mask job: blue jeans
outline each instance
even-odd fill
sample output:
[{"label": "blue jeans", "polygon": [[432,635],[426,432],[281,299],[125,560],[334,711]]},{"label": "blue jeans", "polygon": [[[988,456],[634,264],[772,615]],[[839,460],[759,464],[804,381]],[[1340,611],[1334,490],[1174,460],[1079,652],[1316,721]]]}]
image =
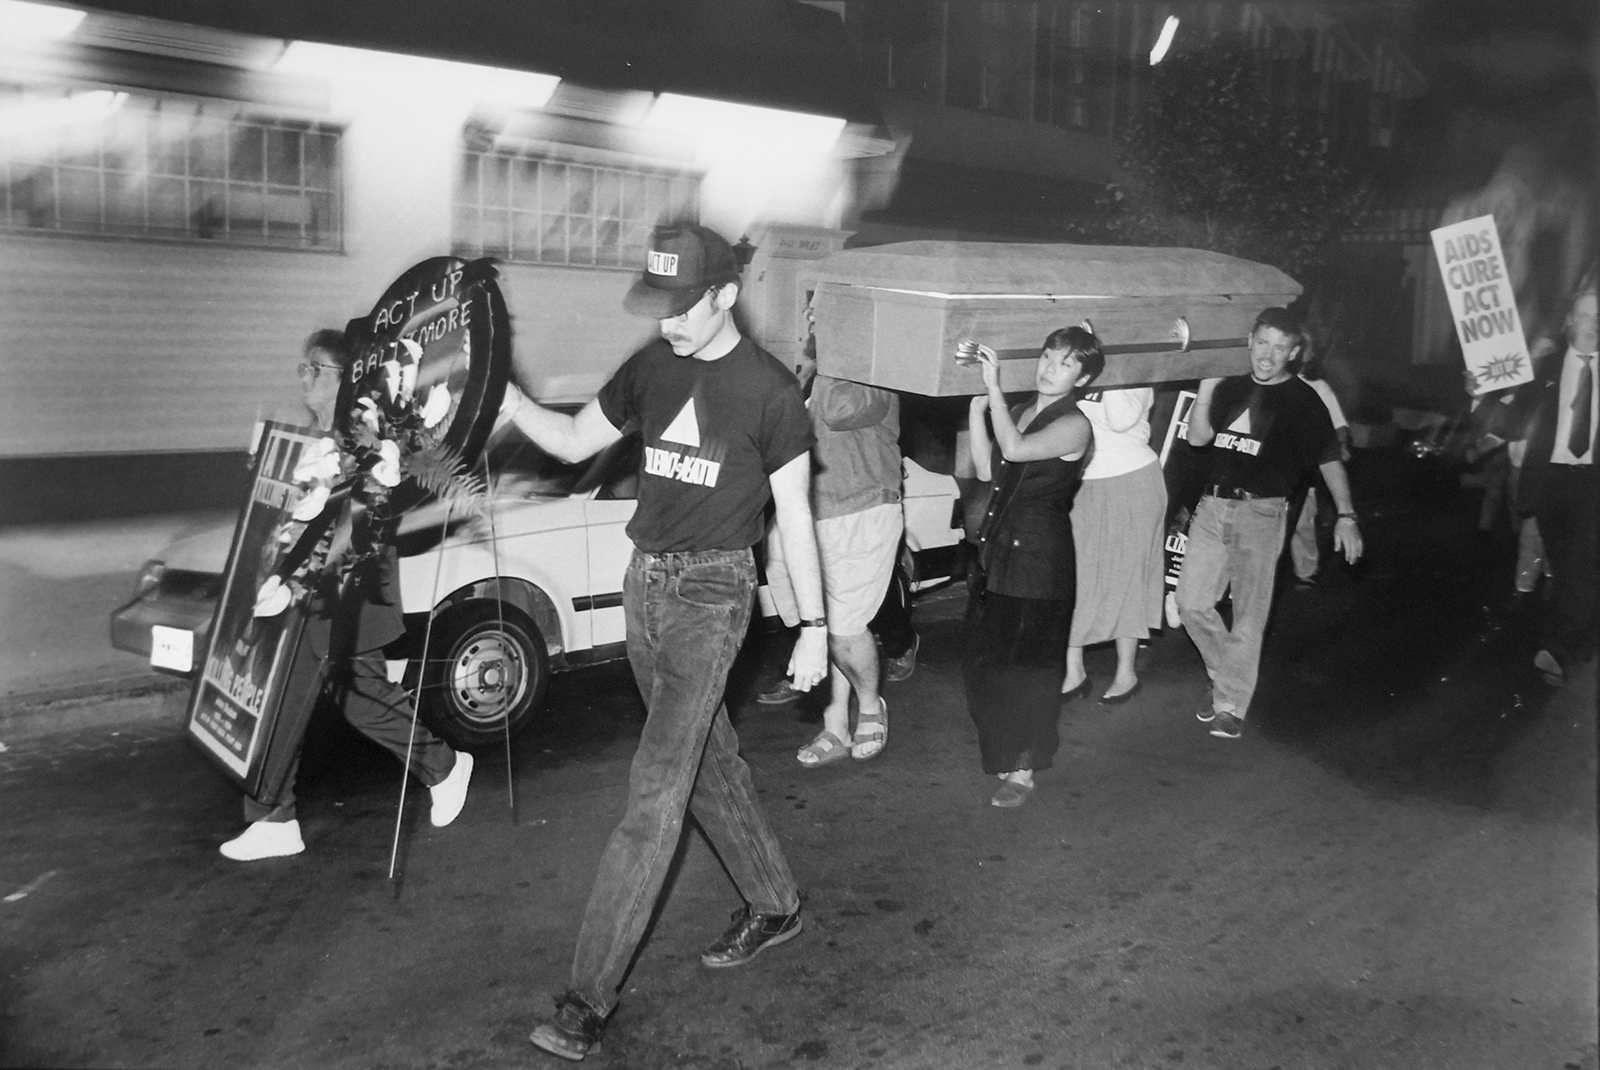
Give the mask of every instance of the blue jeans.
[{"label": "blue jeans", "polygon": [[[1190,525],[1176,595],[1181,621],[1202,656],[1213,684],[1213,710],[1244,718],[1256,687],[1261,650],[1275,583],[1275,575],[1285,536],[1287,505],[1286,498],[1238,500],[1206,496],[1200,500]],[[1232,629],[1224,623],[1216,604],[1231,589]]]},{"label": "blue jeans", "polygon": [[650,919],[682,833],[685,810],[691,812],[751,909],[762,914],[791,914],[799,909],[799,894],[778,843],[765,818],[723,700],[727,675],[746,633],[754,601],[756,570],[750,550],[653,554],[635,551],[623,585],[628,653],[637,684],[648,705],[647,719],[631,767],[626,812],[606,846],[582,923],[573,965],[572,990],[602,1015],[613,1009],[628,967]]}]

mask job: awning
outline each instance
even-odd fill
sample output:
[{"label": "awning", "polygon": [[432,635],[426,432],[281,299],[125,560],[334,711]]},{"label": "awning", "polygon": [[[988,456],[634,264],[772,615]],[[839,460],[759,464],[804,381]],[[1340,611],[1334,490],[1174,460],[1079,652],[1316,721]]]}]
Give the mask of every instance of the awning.
[{"label": "awning", "polygon": [[241,0],[97,0],[74,7],[151,18],[270,38],[312,41],[551,74],[593,88],[676,93],[835,117],[870,128],[882,127],[882,118],[837,15],[793,0],[450,0]]}]

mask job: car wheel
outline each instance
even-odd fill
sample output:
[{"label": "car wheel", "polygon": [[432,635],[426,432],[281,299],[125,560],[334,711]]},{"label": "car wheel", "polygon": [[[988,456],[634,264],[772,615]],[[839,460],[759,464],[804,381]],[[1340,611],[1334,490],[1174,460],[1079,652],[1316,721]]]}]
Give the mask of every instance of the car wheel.
[{"label": "car wheel", "polygon": [[518,609],[491,601],[476,601],[450,608],[435,618],[423,686],[422,715],[431,727],[452,745],[467,749],[499,743],[509,734],[515,736],[532,721],[543,703],[550,673],[546,642],[536,625]]}]

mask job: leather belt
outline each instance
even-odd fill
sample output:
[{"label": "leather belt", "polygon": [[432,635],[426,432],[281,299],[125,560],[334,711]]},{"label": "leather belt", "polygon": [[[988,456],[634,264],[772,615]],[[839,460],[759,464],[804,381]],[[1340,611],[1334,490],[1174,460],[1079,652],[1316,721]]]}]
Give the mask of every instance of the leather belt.
[{"label": "leather belt", "polygon": [[1218,484],[1209,484],[1204,488],[1203,496],[1210,496],[1227,499],[1240,500],[1255,500],[1262,499],[1268,496],[1259,495],[1239,488],[1225,487]]}]

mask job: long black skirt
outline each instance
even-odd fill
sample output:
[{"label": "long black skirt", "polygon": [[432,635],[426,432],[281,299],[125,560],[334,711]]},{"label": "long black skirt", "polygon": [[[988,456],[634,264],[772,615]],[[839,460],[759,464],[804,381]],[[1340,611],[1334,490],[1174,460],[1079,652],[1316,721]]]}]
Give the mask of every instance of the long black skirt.
[{"label": "long black skirt", "polygon": [[975,579],[966,613],[963,670],[969,714],[977,727],[983,771],[993,774],[1050,768],[1059,743],[1057,723],[1061,703],[1060,692],[1074,601],[1019,598],[985,591],[981,579]]}]

